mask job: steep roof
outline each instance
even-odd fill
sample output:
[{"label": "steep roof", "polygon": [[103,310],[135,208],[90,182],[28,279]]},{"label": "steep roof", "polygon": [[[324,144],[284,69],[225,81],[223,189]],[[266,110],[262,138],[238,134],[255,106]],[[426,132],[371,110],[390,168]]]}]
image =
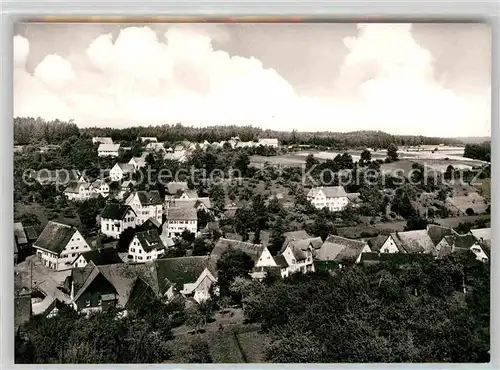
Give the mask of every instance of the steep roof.
[{"label": "steep roof", "polygon": [[181,196],[184,195],[185,195],[190,199],[198,199],[198,194],[196,190],[186,189],[185,188],[182,192]]},{"label": "steep roof", "polygon": [[315,253],[315,251],[321,248],[322,241],[321,238],[308,238],[310,239],[293,240],[283,247],[281,254],[287,247],[291,248],[295,258],[298,261],[303,260],[307,258],[307,254],[308,248],[312,248],[313,256]]},{"label": "steep roof", "polygon": [[411,230],[413,231],[400,232],[392,233],[390,234],[396,245],[400,251],[408,253],[434,253],[435,251],[434,244],[427,232],[427,230]]},{"label": "steep roof", "polygon": [[192,199],[186,199],[172,198],[168,200],[168,205],[173,208],[177,207],[188,208],[197,208],[201,202],[202,203],[204,204],[206,208],[211,208],[211,202],[209,198],[207,197],[200,197],[202,198]]},{"label": "steep roof", "polygon": [[119,150],[120,144],[113,144],[105,143],[101,143],[98,148],[98,150],[99,152],[104,151],[108,152],[117,151]]},{"label": "steep roof", "polygon": [[14,236],[16,237],[18,245],[19,244],[24,244],[28,243],[28,239],[26,235],[25,230],[21,222],[18,222],[14,223]]},{"label": "steep roof", "polygon": [[281,253],[284,252],[287,247],[288,246],[292,244],[301,248],[305,251],[310,243],[314,251],[315,250],[320,249],[323,243],[322,239],[319,237],[298,238],[294,238],[289,236],[288,238],[287,236],[280,251]]},{"label": "steep roof", "polygon": [[453,229],[437,225],[429,225],[427,229],[428,234],[434,244],[435,245],[436,245],[446,236],[452,235],[454,233]]},{"label": "steep roof", "polygon": [[136,192],[138,196],[140,202],[142,206],[155,205],[161,205],[162,203],[161,197],[159,191],[157,190],[153,190],[149,191],[138,191]]},{"label": "steep roof", "polygon": [[364,247],[368,245],[366,242],[362,241],[349,239],[334,235],[329,235],[320,249],[316,254],[315,258],[318,260],[331,260],[339,262],[355,261],[361,253]]},{"label": "steep roof", "polygon": [[39,234],[39,232],[35,226],[25,226],[24,229],[25,233],[27,237],[28,241],[34,241],[38,238]]},{"label": "steep roof", "polygon": [[70,240],[77,230],[77,229],[71,226],[56,222],[50,220],[34,244],[37,247],[45,249],[55,253],[59,255],[64,249]]},{"label": "steep roof", "polygon": [[483,242],[486,246],[491,246],[491,228],[483,228],[481,229],[474,229],[470,230],[471,234],[479,241]]},{"label": "steep roof", "polygon": [[446,239],[448,242],[451,247],[452,245],[453,250],[456,249],[469,249],[475,244],[478,242],[474,235],[470,234],[464,234],[460,235],[455,235],[447,236]]},{"label": "steep roof", "polygon": [[130,173],[134,171],[134,166],[132,164],[126,163],[117,163],[118,167],[122,170],[123,173]]},{"label": "steep roof", "polygon": [[[72,182],[69,182],[65,190],[63,191],[66,193],[72,193],[79,194],[81,185],[85,186],[84,182],[83,184],[79,182],[75,181],[70,181]],[[88,186],[87,187],[88,189]]]},{"label": "steep roof", "polygon": [[88,262],[93,262],[95,266],[103,265],[119,263],[124,263],[119,256],[117,250],[114,248],[98,248],[93,250],[92,250],[81,253],[77,256],[75,260],[81,256]]},{"label": "steep roof", "polygon": [[155,249],[160,250],[166,248],[162,241],[158,232],[156,229],[151,229],[136,233],[135,237],[136,237],[145,251],[149,251]]},{"label": "steep roof", "polygon": [[215,261],[207,256],[192,256],[190,257],[182,257],[176,258],[158,259],[152,262],[156,268],[159,286],[161,291],[167,291],[171,285],[191,283],[194,283],[205,269],[206,268],[216,277]]},{"label": "steep roof", "polygon": [[19,328],[23,324],[29,321],[32,313],[31,295],[23,295],[21,296],[16,296],[14,299],[14,325],[15,329]]},{"label": "steep roof", "polygon": [[283,235],[286,239],[293,240],[308,239],[312,237],[304,230],[299,230],[295,231],[285,232]]},{"label": "steep roof", "polygon": [[196,208],[190,207],[189,208],[185,207],[172,207],[167,209],[167,219],[168,221],[175,220],[197,220],[198,217]]},{"label": "steep roof", "polygon": [[386,241],[389,236],[387,235],[378,235],[377,237],[371,238],[368,242],[370,249],[374,252],[378,252],[382,246]]},{"label": "steep roof", "polygon": [[212,251],[210,255],[212,257],[216,260],[220,259],[224,252],[230,249],[240,250],[250,256],[254,262],[257,262],[261,255],[265,247],[261,244],[256,244],[234,240],[227,239],[223,238],[219,238]]},{"label": "steep roof", "polygon": [[129,210],[133,212],[135,215],[135,213],[130,206],[114,203],[107,203],[101,214],[101,218],[105,219],[122,220],[126,215]]},{"label": "steep roof", "polygon": [[277,256],[275,256],[274,259],[275,263],[282,268],[287,268],[289,266],[284,257],[285,256],[279,255]]},{"label": "steep roof", "polygon": [[309,197],[315,197],[321,190],[327,198],[343,197],[347,197],[347,194],[343,186],[329,186],[325,187],[315,187],[311,189],[310,190],[307,195]]}]

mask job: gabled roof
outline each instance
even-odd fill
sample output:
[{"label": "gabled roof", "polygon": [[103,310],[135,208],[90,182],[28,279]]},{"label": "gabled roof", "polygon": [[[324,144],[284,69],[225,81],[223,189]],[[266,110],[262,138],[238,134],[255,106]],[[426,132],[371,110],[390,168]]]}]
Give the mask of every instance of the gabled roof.
[{"label": "gabled roof", "polygon": [[145,251],[149,251],[155,249],[160,250],[166,248],[162,241],[158,232],[156,229],[151,229],[136,233],[135,237],[136,237]]},{"label": "gabled roof", "polygon": [[121,186],[121,189],[129,188],[130,186],[134,186],[136,185],[136,181],[131,180],[127,180],[123,182]]},{"label": "gabled roof", "polygon": [[169,194],[174,195],[178,193],[176,192],[183,190],[188,189],[188,185],[187,182],[169,182],[166,187]]},{"label": "gabled roof", "polygon": [[71,270],[71,279],[74,285],[74,294],[76,295],[81,288],[84,284],[90,274],[95,267],[96,266],[90,265],[89,265],[85,267],[76,267]]},{"label": "gabled roof", "polygon": [[101,218],[105,219],[122,220],[123,220],[128,212],[131,211],[135,214],[136,214],[130,206],[114,203],[108,203],[105,207],[101,213]]},{"label": "gabled roof", "polygon": [[35,246],[55,253],[58,255],[63,251],[66,246],[77,230],[77,229],[71,226],[56,222],[50,220],[34,244]]},{"label": "gabled roof", "polygon": [[307,195],[309,197],[315,197],[321,190],[325,196],[325,197],[329,198],[342,197],[347,197],[347,194],[343,186],[329,186],[325,187],[315,187],[311,189],[310,190]]},{"label": "gabled roof", "polygon": [[279,255],[277,256],[275,256],[274,259],[275,263],[282,268],[287,268],[289,266],[284,257],[285,256]]},{"label": "gabled roof", "polygon": [[26,244],[28,243],[28,239],[26,235],[25,230],[21,222],[17,222],[15,223],[14,224],[14,235],[16,239],[18,244],[23,245],[21,244]]},{"label": "gabled roof", "polygon": [[321,248],[322,242],[321,238],[317,237],[318,238],[313,238],[297,240],[291,240],[288,244],[283,246],[281,252],[282,254],[287,247],[291,249],[293,253],[296,260],[298,261],[303,260],[307,258],[307,252],[310,247],[314,256],[315,251]]},{"label": "gabled roof", "polygon": [[95,266],[120,263],[124,263],[119,256],[117,250],[114,248],[100,248],[81,253],[74,259],[76,260],[81,256],[88,262],[92,262]]},{"label": "gabled roof", "polygon": [[92,183],[92,187],[96,189],[100,189],[101,186],[106,185],[108,184],[105,181],[97,179],[98,180],[96,180]]},{"label": "gabled roof", "polygon": [[370,248],[373,252],[377,252],[381,250],[380,249],[389,237],[389,235],[379,235],[375,237],[370,239],[368,242]]},{"label": "gabled roof", "polygon": [[315,258],[318,260],[331,260],[339,262],[345,262],[349,260],[355,261],[358,258],[362,251],[368,244],[364,241],[354,240],[334,235],[329,235],[320,249],[316,254]]},{"label": "gabled roof", "polygon": [[111,137],[93,137],[93,142],[97,142],[107,144],[112,144],[113,142]]},{"label": "gabled roof", "polygon": [[185,188],[182,192],[181,196],[184,195],[185,195],[190,199],[198,199],[198,194],[196,190],[186,189]]},{"label": "gabled roof", "polygon": [[282,235],[287,239],[289,239],[289,241],[293,240],[308,239],[312,237],[304,230],[297,230],[299,231],[294,231],[286,232]]},{"label": "gabled roof", "polygon": [[426,230],[414,230],[410,231],[391,233],[390,235],[398,248],[401,252],[412,253],[434,253],[435,251],[434,244]]},{"label": "gabled roof", "polygon": [[168,221],[175,220],[196,220],[198,219],[197,212],[196,208],[190,207],[170,207],[167,211],[167,219]]},{"label": "gabled roof", "polygon": [[39,234],[39,232],[35,226],[25,226],[24,229],[25,233],[29,242],[34,241],[38,238]]},{"label": "gabled roof", "polygon": [[158,259],[152,262],[156,269],[158,279],[158,283],[161,291],[167,291],[171,285],[195,283],[203,271],[207,268],[215,278],[216,276],[216,265],[214,260],[206,256],[192,256],[190,257],[182,257],[176,258]]},{"label": "gabled roof", "polygon": [[250,256],[254,262],[257,262],[265,248],[262,244],[256,244],[234,240],[227,239],[223,238],[219,238],[212,251],[210,255],[212,257],[216,260],[220,259],[225,252],[230,249],[240,250]]},{"label": "gabled roof", "polygon": [[159,191],[157,190],[154,190],[150,191],[137,191],[136,193],[142,206],[155,205],[161,205],[162,203],[161,197]]},{"label": "gabled roof", "polygon": [[86,189],[87,189],[91,186],[89,185],[91,184],[73,181],[71,182],[69,182],[64,192],[67,193],[74,193],[78,194],[80,191],[81,186],[82,186]]},{"label": "gabled roof", "polygon": [[205,204],[203,205],[207,208],[211,208],[211,203],[209,198],[207,197],[201,197],[203,198],[191,199],[186,199],[172,198],[168,201],[169,207],[176,208],[174,207],[187,208],[196,208],[201,204]]},{"label": "gabled roof", "polygon": [[116,163],[115,167],[116,166],[117,166],[121,169],[123,173],[130,173],[134,171],[134,166],[132,164],[126,163]]},{"label": "gabled roof", "polygon": [[101,143],[98,148],[98,150],[99,152],[104,151],[109,152],[118,151],[120,147],[120,144],[115,144]]},{"label": "gabled roof", "polygon": [[446,236],[453,235],[454,233],[453,229],[437,225],[428,225],[427,231],[429,236],[434,244],[435,245],[436,245]]},{"label": "gabled roof", "polygon": [[470,230],[471,234],[479,241],[480,241],[488,246],[492,245],[491,244],[491,228],[484,228],[480,229],[474,229]]},{"label": "gabled roof", "polygon": [[475,244],[478,242],[474,235],[470,234],[464,234],[462,235],[455,235],[447,236],[446,239],[448,243],[453,249],[453,250],[458,249],[469,249]]}]

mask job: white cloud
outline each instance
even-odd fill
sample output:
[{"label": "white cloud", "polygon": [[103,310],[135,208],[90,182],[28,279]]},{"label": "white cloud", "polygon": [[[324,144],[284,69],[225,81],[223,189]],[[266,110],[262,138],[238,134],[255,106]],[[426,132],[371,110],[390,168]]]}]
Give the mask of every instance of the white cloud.
[{"label": "white cloud", "polygon": [[123,29],[113,43],[112,34],[101,35],[91,43],[81,57],[83,62],[75,66],[59,55],[47,55],[32,74],[27,73],[25,67],[29,52],[29,41],[21,36],[14,37],[15,83],[15,114],[65,119],[72,118],[82,126],[105,125],[109,122],[134,122],[140,124],[182,123],[199,126],[219,124],[251,125],[279,129],[350,131],[361,129],[383,130],[388,132],[446,136],[483,134],[489,133],[490,105],[486,96],[459,96],[453,91],[444,89],[434,75],[433,58],[429,51],[421,47],[412,36],[410,24],[359,24],[357,37],[346,37],[343,42],[348,50],[330,98],[324,100],[314,96],[298,96],[291,85],[274,70],[264,68],[260,60],[230,55],[222,50],[214,50],[209,33],[186,27],[170,27],[161,38],[149,27],[131,27]]}]

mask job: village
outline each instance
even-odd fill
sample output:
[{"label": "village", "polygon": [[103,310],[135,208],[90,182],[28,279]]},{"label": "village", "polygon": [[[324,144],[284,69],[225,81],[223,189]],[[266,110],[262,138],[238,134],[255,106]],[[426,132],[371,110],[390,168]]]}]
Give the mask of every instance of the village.
[{"label": "village", "polygon": [[[140,155],[125,154],[133,149],[113,143],[112,137],[81,137],[108,168],[96,177],[88,174],[85,168],[24,171],[29,189],[52,189],[51,197],[66,207],[77,207],[80,221],[54,214],[42,224],[32,213],[19,217],[14,224],[14,242],[16,327],[20,328],[33,317],[54,318],[67,308],[86,316],[101,312],[112,312],[126,318],[143,297],[166,304],[179,304],[190,312],[200,312],[211,301],[213,315],[218,318],[211,324],[204,320],[190,324],[188,318],[173,329],[174,336],[181,337],[200,331],[218,332],[225,327],[245,327],[241,311],[241,298],[234,300],[234,291],[244,276],[257,283],[316,273],[334,276],[337,272],[355,265],[411,264],[417,261],[439,261],[461,253],[469,253],[482,263],[489,264],[491,241],[488,199],[482,185],[461,183],[422,190],[431,185],[416,183],[421,195],[406,193],[408,185],[382,187],[342,185],[304,185],[298,178],[296,166],[251,163],[252,153],[273,150],[268,158],[289,153],[289,146],[283,147],[277,138],[266,138],[245,142],[236,137],[213,143],[183,141],[169,147],[154,137],[138,137],[133,145]],[[144,173],[150,166],[186,166],[210,155],[225,156],[233,154],[240,177],[229,179],[205,179],[195,185],[192,179],[146,182]],[[379,170],[381,165],[397,163],[405,159],[373,160],[374,149],[365,149],[356,163],[347,153],[325,162],[308,153],[304,166],[317,178],[311,168],[331,165],[337,169],[338,182],[347,172]],[[41,154],[36,150],[23,148],[17,155],[24,158]],[[83,224],[82,206],[93,209]],[[464,172],[471,178],[470,169],[456,168],[461,180]],[[446,167],[440,174],[442,180],[451,173]],[[48,154],[62,150],[60,146],[48,150]],[[416,165],[412,167],[418,176],[422,168]]]}]

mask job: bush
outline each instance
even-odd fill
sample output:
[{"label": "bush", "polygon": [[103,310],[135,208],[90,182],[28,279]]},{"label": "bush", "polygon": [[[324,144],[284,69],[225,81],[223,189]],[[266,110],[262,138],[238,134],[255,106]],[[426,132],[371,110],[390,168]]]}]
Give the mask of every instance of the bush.
[{"label": "bush", "polygon": [[467,208],[466,210],[466,214],[470,216],[474,215],[475,213],[473,209],[471,208]]}]

